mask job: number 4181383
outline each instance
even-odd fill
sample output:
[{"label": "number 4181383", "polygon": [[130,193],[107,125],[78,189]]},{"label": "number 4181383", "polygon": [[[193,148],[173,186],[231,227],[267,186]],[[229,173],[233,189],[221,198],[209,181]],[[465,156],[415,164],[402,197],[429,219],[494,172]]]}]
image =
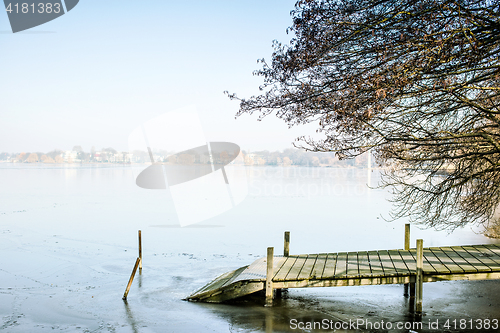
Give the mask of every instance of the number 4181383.
[{"label": "number 4181383", "polygon": [[499,323],[498,319],[475,319],[477,320],[470,319],[468,320],[464,319],[456,320],[458,319],[451,320],[449,319],[444,323],[443,328],[448,329],[479,329],[490,330],[488,329],[497,330],[499,327]]},{"label": "number 4181383", "polygon": [[13,12],[17,14],[18,13],[25,13],[23,14],[32,13],[37,13],[41,14],[46,13],[48,14],[53,13],[59,14],[61,10],[61,3],[39,3],[36,7],[34,3],[29,4],[27,3],[16,3],[13,5],[9,3],[6,10],[9,14]]}]

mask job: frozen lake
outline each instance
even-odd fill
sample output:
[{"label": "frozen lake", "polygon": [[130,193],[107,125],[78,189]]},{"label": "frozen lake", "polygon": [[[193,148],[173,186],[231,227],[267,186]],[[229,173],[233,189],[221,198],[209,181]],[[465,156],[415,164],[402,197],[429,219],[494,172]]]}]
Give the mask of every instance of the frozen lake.
[{"label": "frozen lake", "polygon": [[[377,170],[283,167],[241,167],[248,179],[248,196],[235,208],[200,223],[180,228],[170,190],[147,190],[136,187],[134,177],[143,167],[100,165],[21,165],[2,163],[0,169],[0,328],[6,332],[46,332],[54,330],[72,332],[295,332],[301,330],[290,328],[290,320],[364,320],[397,322],[412,320],[400,285],[289,290],[287,298],[277,301],[274,308],[265,308],[257,300],[228,305],[189,303],[182,299],[220,274],[248,264],[266,254],[267,246],[274,246],[277,254],[282,251],[284,230],[291,231],[290,252],[294,254],[403,248],[405,221],[385,222],[390,206],[386,192],[369,188],[366,184],[376,185],[380,175]],[[424,284],[424,324],[429,320],[500,318],[500,283],[496,281],[444,282]],[[412,247],[416,238],[424,238],[424,246],[480,244],[494,242],[468,227],[452,233],[422,230],[412,226]],[[126,304],[121,299],[137,255],[137,232],[142,229],[143,253],[143,273],[135,279]]]}]

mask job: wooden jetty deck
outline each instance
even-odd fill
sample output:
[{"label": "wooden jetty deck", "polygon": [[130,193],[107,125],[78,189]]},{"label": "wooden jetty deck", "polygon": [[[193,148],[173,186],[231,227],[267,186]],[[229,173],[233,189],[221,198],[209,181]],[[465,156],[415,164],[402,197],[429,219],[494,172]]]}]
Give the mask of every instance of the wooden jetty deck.
[{"label": "wooden jetty deck", "polygon": [[[291,288],[345,286],[391,284],[401,284],[415,282],[416,270],[416,249],[404,250],[387,250],[331,253],[282,256],[274,256],[273,265],[274,275],[272,281],[274,289]],[[447,280],[467,280],[500,279],[500,246],[492,244],[486,245],[440,247],[423,248],[423,282],[431,282]],[[188,297],[189,301],[222,302],[265,289],[267,258],[260,258],[251,264],[220,276]]]},{"label": "wooden jetty deck", "polygon": [[[455,280],[477,280],[500,279],[500,246],[496,244],[422,248],[422,240],[417,240],[417,248],[404,250],[402,249],[312,254],[275,256],[268,248],[268,257],[260,258],[251,264],[220,276],[188,297],[187,300],[219,303],[254,293],[261,290],[266,290],[266,296],[272,300],[272,289],[295,288],[396,284],[409,284],[411,296],[415,296],[415,286],[417,290],[417,312],[421,311],[418,304],[422,297],[422,282],[429,282]],[[421,264],[417,259],[421,250]],[[285,255],[287,249],[285,244]]]}]

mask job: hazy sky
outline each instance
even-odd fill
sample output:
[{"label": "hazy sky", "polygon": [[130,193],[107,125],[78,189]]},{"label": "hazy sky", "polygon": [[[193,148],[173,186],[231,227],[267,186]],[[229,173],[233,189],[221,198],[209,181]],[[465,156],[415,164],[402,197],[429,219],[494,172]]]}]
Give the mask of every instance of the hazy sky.
[{"label": "hazy sky", "polygon": [[286,43],[292,37],[286,34],[286,28],[291,25],[290,11],[296,2],[287,0],[189,1],[152,0],[146,1],[100,0],[82,0],[72,11],[53,21],[26,31],[12,34],[6,12],[0,14],[0,152],[41,151],[46,152],[55,148],[67,150],[78,144],[87,152],[91,146],[127,150],[129,133],[140,124],[163,113],[191,105],[197,106],[206,137],[209,141],[231,141],[246,149],[256,150],[263,149],[275,150],[290,147],[294,138],[300,134],[313,134],[314,127],[287,129],[286,124],[272,116],[259,123],[256,116],[247,115],[234,119],[239,103],[228,99],[222,91],[235,92],[243,98],[257,93],[261,78],[252,76],[252,71],[261,68],[255,61],[260,58],[271,59],[273,38]]}]

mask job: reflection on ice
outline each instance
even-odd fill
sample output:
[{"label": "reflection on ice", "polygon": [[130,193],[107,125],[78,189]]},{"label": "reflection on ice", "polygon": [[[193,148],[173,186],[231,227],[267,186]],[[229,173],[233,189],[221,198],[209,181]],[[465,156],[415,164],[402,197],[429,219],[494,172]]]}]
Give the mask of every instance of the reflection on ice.
[{"label": "reflection on ice", "polygon": [[126,316],[128,323],[132,329],[132,332],[137,333],[139,332],[136,321],[135,322],[134,316],[131,310],[127,300],[123,300],[124,305],[126,313]]}]

